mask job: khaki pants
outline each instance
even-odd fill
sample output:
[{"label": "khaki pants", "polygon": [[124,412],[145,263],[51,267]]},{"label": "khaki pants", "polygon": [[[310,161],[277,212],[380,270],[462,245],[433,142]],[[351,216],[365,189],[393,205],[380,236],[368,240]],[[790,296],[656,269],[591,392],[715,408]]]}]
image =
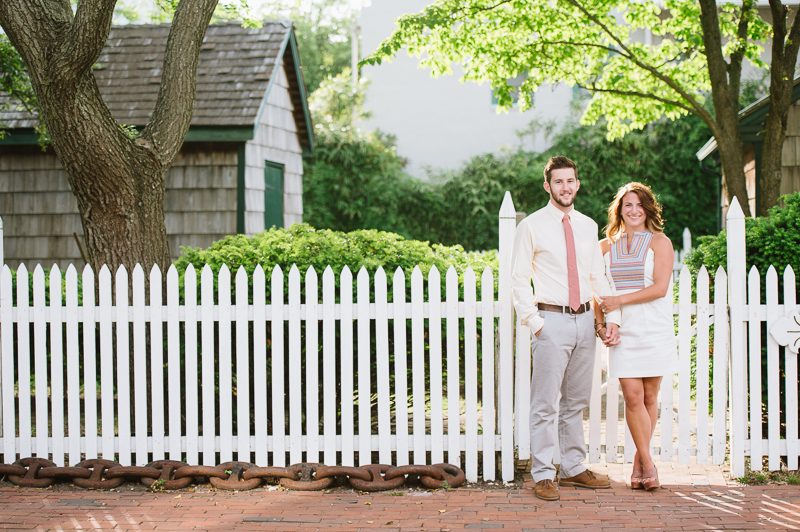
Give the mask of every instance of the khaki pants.
[{"label": "khaki pants", "polygon": [[[594,317],[591,311],[576,315],[554,312],[540,311],[546,321],[538,339],[532,334],[532,351],[533,367],[531,387],[530,424],[532,455],[532,476],[536,482],[546,479],[555,480],[555,468],[552,462],[555,444],[554,428],[558,402],[558,438],[561,462],[560,473],[561,478],[568,478],[579,474],[586,469],[581,463],[586,459],[586,451],[583,424],[583,410],[589,406],[595,357]],[[562,397],[558,400],[559,391]]]}]

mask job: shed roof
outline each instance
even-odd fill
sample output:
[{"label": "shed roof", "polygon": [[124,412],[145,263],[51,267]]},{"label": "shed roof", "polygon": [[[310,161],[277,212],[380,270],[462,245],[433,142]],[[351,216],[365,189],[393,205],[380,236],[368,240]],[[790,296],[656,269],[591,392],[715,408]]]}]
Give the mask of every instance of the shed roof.
[{"label": "shed roof", "polygon": [[[291,20],[266,20],[260,28],[246,28],[235,22],[210,25],[207,29],[199,57],[194,112],[191,124],[192,130],[215,128],[253,129],[256,125],[280,60],[284,60],[290,85],[290,93],[295,111],[295,122],[303,144],[313,146],[312,131]],[[121,123],[141,127],[146,124],[154,108],[160,86],[164,52],[170,29],[168,24],[113,26],[105,47],[93,70],[103,98],[115,119]],[[0,121],[11,128],[33,128],[38,124],[35,117],[12,106],[0,112]]]},{"label": "shed roof", "polygon": [[[763,141],[761,136],[763,129],[763,125],[770,108],[769,94],[763,97],[739,112],[739,124],[743,143],[754,143]],[[702,162],[717,149],[717,143],[715,138],[711,137],[707,142],[696,154],[697,158]],[[791,99],[792,105],[800,99],[800,76],[794,80],[793,89]]]}]

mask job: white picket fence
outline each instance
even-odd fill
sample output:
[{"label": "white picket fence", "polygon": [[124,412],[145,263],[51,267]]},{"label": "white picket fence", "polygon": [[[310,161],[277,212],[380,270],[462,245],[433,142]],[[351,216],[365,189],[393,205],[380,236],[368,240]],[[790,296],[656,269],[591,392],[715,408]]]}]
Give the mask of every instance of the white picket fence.
[{"label": "white picket fence", "polygon": [[[179,301],[178,273],[172,266],[167,273],[166,304],[157,288],[145,305],[145,272],[137,265],[132,274],[134,301],[128,302],[128,271],[102,269],[97,278],[88,266],[82,273],[82,304],[78,305],[78,272],[71,265],[65,273],[66,295],[62,301],[60,270],[51,269],[49,303],[45,299],[45,277],[40,265],[35,268],[31,306],[26,282],[12,294],[12,275],[6,266],[0,274],[0,420],[3,463],[25,456],[48,456],[59,465],[97,456],[139,465],[166,457],[210,465],[234,459],[272,466],[303,461],[350,465],[378,462],[398,464],[451,462],[464,468],[468,479],[514,478],[515,458],[529,460],[530,330],[514,322],[510,283],[511,248],[517,217],[508,193],[500,211],[498,298],[493,298],[494,274],[489,268],[480,274],[480,299],[475,271],[466,270],[460,299],[457,273],[451,267],[443,278],[434,267],[425,279],[418,267],[411,273],[411,295],[407,301],[405,274],[399,269],[389,281],[382,268],[372,277],[363,269],[354,277],[346,267],[339,277],[338,301],[335,274],[329,267],[322,274],[321,295],[317,271],[288,270],[288,295],[284,295],[284,272],[277,267],[268,278],[260,267],[250,279],[241,268],[231,283],[231,272],[224,266],[217,277],[219,300],[214,302],[214,274],[208,266],[201,270],[199,300],[194,269],[186,270],[184,302]],[[798,468],[797,353],[778,346],[795,343],[793,332],[775,333],[797,314],[794,273],[785,271],[784,304],[778,302],[776,271],[768,272],[767,304],[759,303],[759,273],[751,271],[749,286],[745,280],[744,220],[735,201],[728,212],[728,269],[716,271],[712,302],[708,272],[700,270],[693,302],[690,272],[683,267],[675,313],[678,325],[679,373],[661,387],[659,432],[652,450],[664,460],[723,463],[729,446],[733,475],[743,475],[746,455],[755,469],[766,455],[771,469],[778,467],[780,456],[788,456],[789,468]],[[620,410],[619,383],[605,376],[607,353],[598,343],[593,392],[586,429],[590,462],[632,461],[634,449]],[[761,430],[761,322],[766,322],[768,393],[766,438]],[[781,436],[778,382],[781,351],[785,351],[786,433]],[[150,273],[150,287],[162,287],[162,273],[155,267]],[[134,354],[133,375],[129,371],[130,345]],[[253,297],[231,299],[231,290]],[[271,282],[271,301],[266,301],[266,282]]]},{"label": "white picket fence", "polygon": [[[224,265],[217,276],[219,300],[214,302],[214,273],[205,265],[200,275],[200,299],[196,293],[196,273],[190,265],[185,274],[185,304],[179,304],[179,277],[174,265],[167,272],[167,303],[161,301],[162,276],[157,266],[150,273],[150,305],[145,304],[145,273],[139,265],[133,270],[133,302],[128,301],[128,274],[123,266],[116,274],[114,304],[111,272],[105,266],[98,275],[99,303],[94,303],[94,274],[88,266],[83,270],[83,305],[78,307],[77,272],[71,265],[66,272],[66,302],[61,299],[61,272],[55,267],[50,273],[50,302],[45,305],[44,272],[38,265],[33,274],[33,305],[28,307],[28,283],[17,283],[16,304],[4,295],[0,307],[0,331],[2,338],[3,454],[7,463],[15,456],[48,456],[58,464],[79,462],[83,455],[115,459],[127,466],[166,458],[211,465],[234,459],[278,466],[301,461],[353,465],[356,452],[359,465],[372,463],[373,450],[381,463],[438,463],[446,460],[464,468],[469,478],[478,479],[478,453],[484,454],[484,477],[493,480],[495,452],[502,449],[512,468],[511,430],[508,419],[506,440],[495,430],[494,281],[491,268],[481,274],[481,300],[476,299],[476,276],[470,268],[464,274],[464,299],[459,301],[458,273],[451,267],[442,280],[434,267],[425,280],[418,266],[411,275],[411,298],[407,303],[405,275],[399,268],[390,285],[382,268],[371,279],[363,267],[355,278],[346,267],[341,274],[338,304],[334,274],[330,267],[323,272],[320,295],[316,271],[305,272],[305,303],[301,303],[301,274],[295,266],[288,273],[288,300],[284,300],[284,273],[277,267],[271,274],[272,301],[265,301],[266,276],[259,266],[252,277],[252,305],[246,300],[251,281],[242,267],[235,275],[236,302],[231,302],[231,274]],[[12,273],[5,267],[0,278],[0,292],[12,293]],[[32,376],[35,391],[31,392],[31,378],[18,378],[18,403],[15,407],[15,366],[19,376]],[[482,396],[478,397],[478,353],[482,354]],[[389,326],[393,327],[394,368],[390,368]],[[464,358],[460,363],[459,326],[464,330]],[[129,376],[129,345],[133,343],[134,373]],[[501,402],[514,392],[508,387],[497,390]],[[478,341],[476,326],[478,317],[487,325]],[[251,326],[254,376],[249,380]],[[370,382],[370,364],[377,364],[377,383]],[[91,389],[99,381],[100,412]],[[20,279],[28,278],[24,265],[16,272]],[[461,432],[459,418],[463,409],[466,429]],[[181,324],[185,349],[181,367]],[[411,368],[406,368],[407,350],[411,352]],[[410,322],[411,338],[406,338],[406,321]],[[394,302],[388,302],[388,289],[393,290]],[[35,409],[24,399],[34,396]],[[425,283],[430,297],[422,301]],[[319,368],[317,354],[321,349],[323,362]],[[134,409],[128,401],[133,386]],[[12,342],[16,331],[17,357]],[[446,332],[445,352],[440,341]],[[337,431],[337,409],[342,414]],[[396,380],[390,388],[390,370]]]}]

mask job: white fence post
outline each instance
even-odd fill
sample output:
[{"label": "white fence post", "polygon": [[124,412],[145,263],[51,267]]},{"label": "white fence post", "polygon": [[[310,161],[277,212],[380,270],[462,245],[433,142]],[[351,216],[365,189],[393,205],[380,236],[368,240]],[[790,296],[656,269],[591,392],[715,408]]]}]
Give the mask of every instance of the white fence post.
[{"label": "white fence post", "polygon": [[727,256],[729,292],[730,323],[731,405],[731,472],[734,477],[744,477],[744,442],[747,436],[747,411],[746,407],[747,383],[745,309],[744,307],[746,283],[745,218],[737,199],[734,197],[727,214]]},{"label": "white fence post", "polygon": [[513,371],[513,325],[514,313],[511,292],[511,257],[514,234],[516,227],[516,213],[510,193],[506,191],[499,214],[499,245],[498,249],[499,261],[498,297],[499,301],[499,342],[500,346],[498,376],[498,415],[500,432],[502,439],[501,443],[502,481],[507,482],[513,481],[514,475],[513,407],[514,376]]}]

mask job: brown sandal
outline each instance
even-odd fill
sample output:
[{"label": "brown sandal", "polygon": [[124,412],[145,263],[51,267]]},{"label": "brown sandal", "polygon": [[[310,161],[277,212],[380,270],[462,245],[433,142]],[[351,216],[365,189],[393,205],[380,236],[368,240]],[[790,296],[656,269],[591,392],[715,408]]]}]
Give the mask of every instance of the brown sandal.
[{"label": "brown sandal", "polygon": [[645,490],[650,491],[655,489],[660,488],[660,484],[657,470],[655,464],[650,468],[644,469],[647,476],[641,479],[642,484]]},{"label": "brown sandal", "polygon": [[634,464],[630,483],[631,489],[635,490],[639,490],[643,489],[642,478],[643,473],[640,461],[636,464]]}]

